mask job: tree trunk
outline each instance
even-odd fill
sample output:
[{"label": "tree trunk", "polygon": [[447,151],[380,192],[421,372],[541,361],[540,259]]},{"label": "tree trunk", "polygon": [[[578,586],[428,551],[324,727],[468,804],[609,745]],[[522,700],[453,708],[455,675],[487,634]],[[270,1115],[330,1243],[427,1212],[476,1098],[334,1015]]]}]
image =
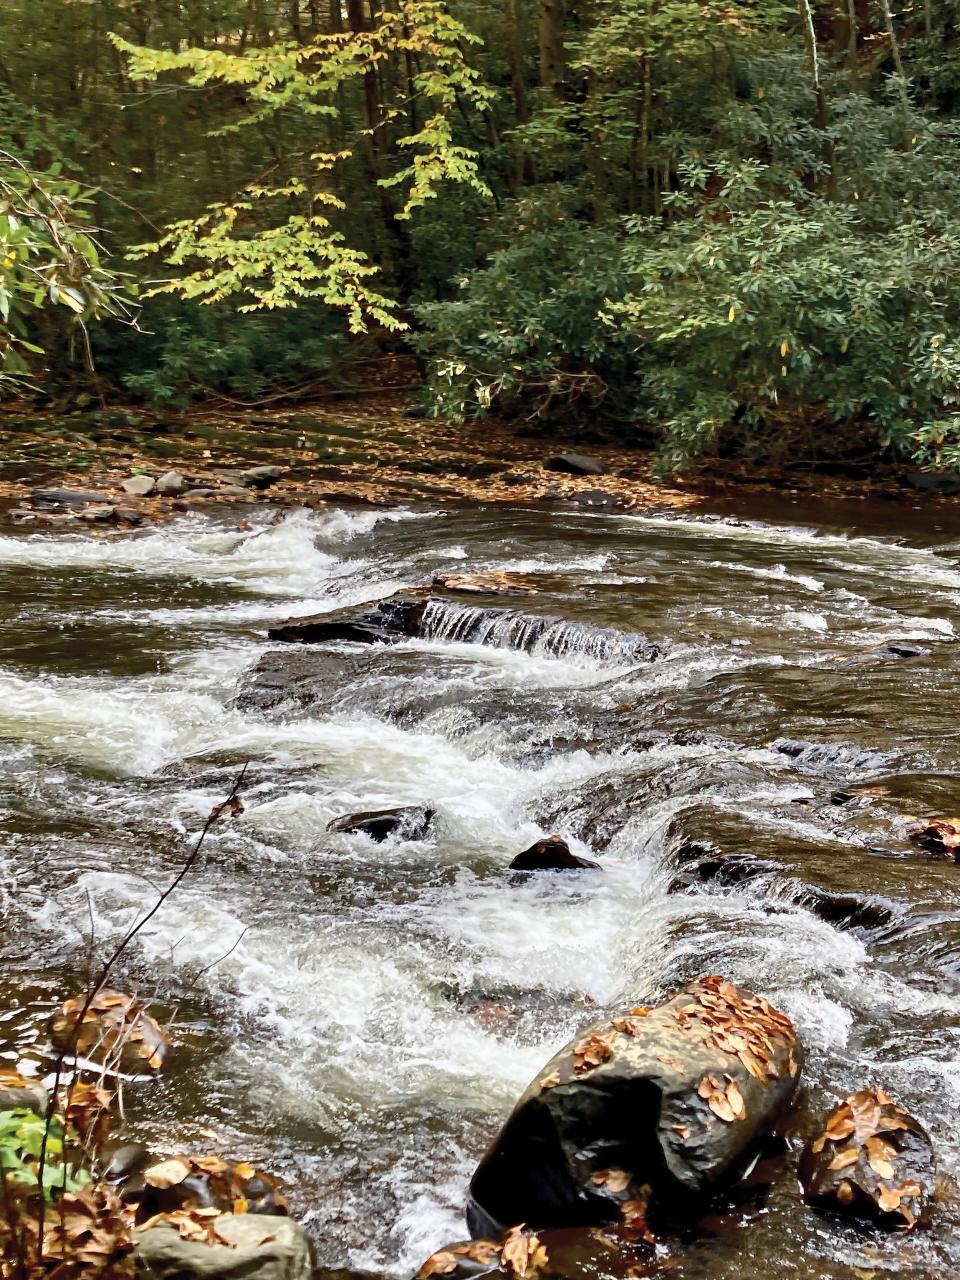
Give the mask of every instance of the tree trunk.
[{"label": "tree trunk", "polygon": [[540,86],[552,96],[557,96],[564,76],[563,24],[565,13],[563,0],[539,0],[538,17],[538,29]]}]

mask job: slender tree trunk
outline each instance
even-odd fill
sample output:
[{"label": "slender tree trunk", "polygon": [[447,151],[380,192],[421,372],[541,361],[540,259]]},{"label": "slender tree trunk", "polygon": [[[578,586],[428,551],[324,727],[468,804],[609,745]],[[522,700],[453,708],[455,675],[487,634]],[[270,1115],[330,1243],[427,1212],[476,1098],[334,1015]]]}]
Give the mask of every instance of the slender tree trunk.
[{"label": "slender tree trunk", "polygon": [[[817,44],[811,0],[800,0],[800,11],[807,54],[815,100],[815,122],[818,130],[826,136],[829,125],[829,113],[821,78],[819,54]],[[827,166],[827,194],[832,200],[837,198],[837,185],[835,155],[832,140],[824,136],[824,155]]]}]

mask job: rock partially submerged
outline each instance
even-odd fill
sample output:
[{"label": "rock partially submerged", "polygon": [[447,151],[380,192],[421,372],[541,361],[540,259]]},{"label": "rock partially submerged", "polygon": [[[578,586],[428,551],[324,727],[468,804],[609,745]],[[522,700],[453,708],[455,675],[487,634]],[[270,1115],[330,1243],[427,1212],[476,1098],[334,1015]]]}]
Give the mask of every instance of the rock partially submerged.
[{"label": "rock partially submerged", "polygon": [[934,1190],[936,1173],[932,1142],[923,1127],[880,1088],[861,1090],[847,1098],[831,1113],[821,1134],[805,1146],[800,1165],[801,1181],[807,1201],[819,1207],[858,1218],[892,1229],[911,1229],[927,1210]]},{"label": "rock partially submerged", "polygon": [[516,856],[509,865],[509,870],[528,872],[600,869],[600,864],[572,853],[566,841],[557,835],[536,842],[529,848]]},{"label": "rock partially submerged", "polygon": [[573,452],[567,452],[548,457],[543,464],[547,470],[568,474],[579,475],[602,475],[606,473],[606,468],[599,460],[591,456]]},{"label": "rock partially submerged", "polygon": [[528,652],[535,649],[559,658],[577,652],[597,660],[611,659],[626,662],[651,661],[660,656],[661,649],[638,633],[625,633],[612,628],[583,626],[555,616],[521,612],[513,609],[469,605],[439,598],[398,595],[380,602],[302,618],[292,618],[268,631],[269,639],[298,643],[346,642],[393,643],[412,638],[510,648]]},{"label": "rock partially submerged", "polygon": [[499,1236],[509,1223],[526,1222],[539,1226],[594,1225],[621,1220],[623,1205],[636,1201],[645,1186],[674,1199],[699,1195],[735,1175],[750,1146],[768,1130],[795,1090],[802,1056],[790,1020],[758,996],[743,992],[718,976],[698,979],[658,1008],[643,1008],[588,1029],[549,1062],[525,1093],[479,1165],[471,1181],[468,1223],[473,1236]]},{"label": "rock partially submerged", "polygon": [[433,1254],[418,1271],[415,1280],[428,1280],[435,1276],[449,1277],[453,1280],[470,1280],[480,1276],[517,1278],[527,1275],[543,1280],[625,1280],[654,1275],[660,1268],[646,1231],[630,1225],[616,1230],[600,1228],[560,1228],[534,1231],[521,1225],[513,1228],[499,1241],[481,1239],[450,1244]]},{"label": "rock partially submerged", "polygon": [[311,1243],[304,1229],[290,1218],[242,1214],[219,1216],[207,1237],[199,1227],[197,1238],[184,1237],[173,1223],[163,1222],[135,1230],[137,1274],[150,1280],[312,1280],[314,1264]]},{"label": "rock partially submerged", "polygon": [[364,834],[376,842],[382,842],[392,835],[404,840],[419,840],[424,838],[435,816],[435,810],[419,806],[408,806],[397,808],[343,816],[330,822],[327,831],[350,834]]}]

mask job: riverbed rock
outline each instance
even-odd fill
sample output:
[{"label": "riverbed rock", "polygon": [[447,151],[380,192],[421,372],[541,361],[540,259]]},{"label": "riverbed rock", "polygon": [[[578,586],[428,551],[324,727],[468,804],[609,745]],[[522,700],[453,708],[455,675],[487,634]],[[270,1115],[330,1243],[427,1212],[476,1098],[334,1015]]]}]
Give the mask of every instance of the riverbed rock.
[{"label": "riverbed rock", "polygon": [[168,497],[179,496],[188,489],[188,481],[179,472],[172,470],[160,476],[156,482],[156,491],[159,495]]},{"label": "riverbed rock", "polygon": [[675,1205],[693,1201],[736,1175],[754,1143],[768,1131],[796,1088],[802,1056],[791,1021],[760,997],[740,990],[719,976],[697,979],[656,1009],[641,1008],[590,1027],[549,1061],[523,1095],[472,1176],[467,1220],[472,1236],[499,1236],[509,1223],[526,1222],[538,1227],[600,1224],[619,1221],[623,1204],[636,1200],[645,1186]]},{"label": "riverbed rock", "polygon": [[32,492],[31,498],[34,502],[42,504],[51,504],[67,506],[81,506],[94,503],[112,504],[115,500],[113,496],[101,492],[63,489],[37,489]]},{"label": "riverbed rock", "polygon": [[426,604],[426,599],[395,597],[381,601],[374,605],[365,605],[302,618],[292,618],[268,630],[268,639],[299,643],[316,643],[332,641],[355,641],[365,643],[392,643],[419,635],[419,630]]},{"label": "riverbed rock", "polygon": [[929,817],[908,825],[907,830],[908,838],[926,852],[942,857],[951,857],[956,861],[960,861],[960,817],[943,818],[939,817]]},{"label": "riverbed rock", "polygon": [[655,1275],[660,1268],[649,1234],[639,1225],[615,1229],[596,1227],[543,1229],[535,1231],[523,1225],[514,1227],[499,1241],[483,1239],[451,1243],[431,1255],[416,1274],[415,1280],[428,1280],[436,1275],[454,1280],[471,1280],[482,1276],[515,1278],[526,1275],[542,1280],[623,1280]]},{"label": "riverbed rock", "polygon": [[574,452],[567,452],[548,457],[543,464],[547,470],[576,475],[601,475],[606,474],[606,467],[597,459],[590,456]]},{"label": "riverbed rock", "polygon": [[800,1177],[806,1199],[817,1207],[865,1220],[890,1229],[911,1229],[928,1210],[935,1186],[936,1170],[932,1142],[923,1127],[880,1088],[868,1088],[853,1094],[832,1111],[820,1135],[806,1145],[800,1161]]},{"label": "riverbed rock", "polygon": [[153,495],[156,490],[156,482],[153,477],[146,475],[133,475],[122,481],[119,486],[128,494],[132,496],[147,497]]},{"label": "riverbed rock", "polygon": [[528,872],[600,869],[600,864],[572,853],[567,843],[562,837],[555,835],[535,842],[532,846],[516,856],[509,865],[509,870]]},{"label": "riverbed rock", "polygon": [[24,1109],[32,1111],[40,1115],[45,1115],[49,1104],[48,1092],[40,1082],[24,1077],[14,1070],[3,1068],[0,1072],[0,1111]]},{"label": "riverbed rock", "polygon": [[283,476],[283,468],[276,465],[263,465],[253,467],[243,471],[240,478],[245,486],[260,489],[264,489],[269,487]]},{"label": "riverbed rock", "polygon": [[629,504],[624,495],[598,489],[583,490],[574,495],[573,500],[578,506],[596,510],[613,510],[626,508]]},{"label": "riverbed rock", "polygon": [[218,1216],[214,1221],[215,1244],[201,1239],[185,1239],[172,1225],[162,1224],[134,1230],[138,1275],[151,1280],[311,1280],[313,1273],[312,1246],[304,1229],[290,1218],[243,1214]]},{"label": "riverbed rock", "polygon": [[419,806],[407,806],[397,808],[343,816],[330,822],[327,827],[328,831],[347,834],[364,834],[376,842],[382,842],[392,835],[402,840],[419,840],[425,837],[435,816],[435,810]]}]

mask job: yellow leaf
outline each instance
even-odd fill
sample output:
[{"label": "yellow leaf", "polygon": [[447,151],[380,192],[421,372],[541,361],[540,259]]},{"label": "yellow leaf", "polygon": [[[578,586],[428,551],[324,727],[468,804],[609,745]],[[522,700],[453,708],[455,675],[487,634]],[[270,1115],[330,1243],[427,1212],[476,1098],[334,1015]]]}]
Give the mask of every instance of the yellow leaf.
[{"label": "yellow leaf", "polygon": [[731,322],[736,318],[736,308],[735,304],[731,304],[728,314],[728,321]]},{"label": "yellow leaf", "polygon": [[781,341],[780,349],[780,353],[782,357],[786,357],[790,350],[790,346],[788,340]]}]

